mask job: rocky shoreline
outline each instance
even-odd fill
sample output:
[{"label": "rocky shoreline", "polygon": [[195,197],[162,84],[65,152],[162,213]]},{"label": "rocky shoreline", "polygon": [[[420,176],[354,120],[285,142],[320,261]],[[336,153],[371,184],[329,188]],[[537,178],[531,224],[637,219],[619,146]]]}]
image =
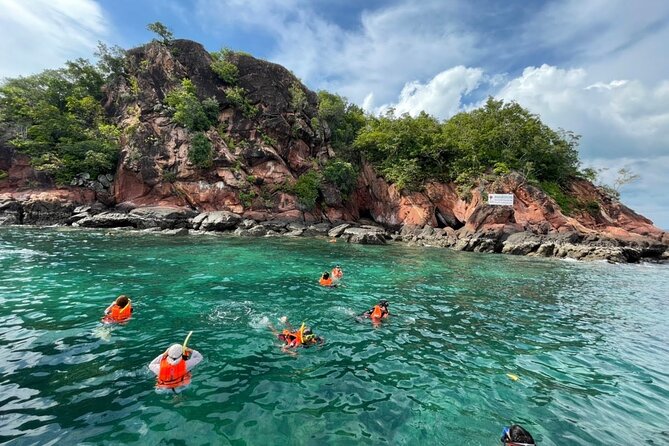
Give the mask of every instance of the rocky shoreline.
[{"label": "rocky shoreline", "polygon": [[298,237],[327,237],[333,241],[372,245],[382,245],[395,242],[403,242],[413,245],[449,248],[460,251],[499,253],[543,257],[568,258],[579,260],[606,260],[612,262],[629,263],[642,261],[669,262],[669,247],[665,244],[648,238],[618,239],[596,234],[582,234],[574,231],[560,233],[538,234],[527,231],[512,232],[502,227],[473,231],[463,228],[456,230],[450,227],[438,228],[430,226],[404,225],[398,228],[387,228],[370,221],[361,220],[357,222],[307,222],[294,219],[280,219],[258,220],[229,211],[198,212],[190,209],[164,206],[133,207],[129,204],[108,208],[97,202],[92,205],[77,206],[71,202],[64,202],[57,200],[46,201],[35,199],[24,201],[5,199],[0,202],[0,225],[67,226],[86,228],[123,228],[156,232],[172,235],[186,235],[192,233],[222,232],[245,237],[268,237],[275,236]]}]

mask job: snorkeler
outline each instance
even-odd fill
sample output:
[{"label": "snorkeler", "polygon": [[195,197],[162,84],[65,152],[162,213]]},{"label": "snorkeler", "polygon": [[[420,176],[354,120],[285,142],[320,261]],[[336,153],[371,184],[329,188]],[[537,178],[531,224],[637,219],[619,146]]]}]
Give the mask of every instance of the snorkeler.
[{"label": "snorkeler", "polygon": [[324,272],[319,280],[319,284],[322,286],[327,287],[336,287],[336,284],[333,283],[333,281],[328,272]]},{"label": "snorkeler", "polygon": [[359,318],[368,318],[372,320],[377,322],[383,319],[388,317],[390,313],[388,308],[389,304],[387,300],[380,300],[379,303],[359,316]]},{"label": "snorkeler", "polygon": [[173,344],[163,353],[155,358],[148,367],[157,377],[156,388],[171,389],[190,383],[191,370],[202,361],[203,357],[198,351],[187,348],[186,346],[190,333],[183,345],[179,344]]},{"label": "snorkeler", "polygon": [[316,344],[323,344],[324,340],[320,337],[315,335],[312,330],[303,323],[299,330],[293,330],[285,317],[280,319],[285,323],[287,328],[279,332],[271,324],[267,325],[277,338],[283,343],[282,350],[286,351],[288,349],[300,347],[308,348],[309,347]]},{"label": "snorkeler", "polygon": [[110,305],[109,305],[105,311],[105,315],[102,319],[102,323],[116,323],[125,321],[129,319],[133,311],[130,299],[125,295],[121,295]]},{"label": "snorkeler", "polygon": [[340,266],[338,265],[336,265],[332,270],[331,275],[334,280],[338,280],[342,278],[343,276],[343,272]]},{"label": "snorkeler", "polygon": [[535,446],[536,444],[531,434],[522,427],[518,425],[513,425],[510,427],[504,427],[500,441],[506,446]]}]

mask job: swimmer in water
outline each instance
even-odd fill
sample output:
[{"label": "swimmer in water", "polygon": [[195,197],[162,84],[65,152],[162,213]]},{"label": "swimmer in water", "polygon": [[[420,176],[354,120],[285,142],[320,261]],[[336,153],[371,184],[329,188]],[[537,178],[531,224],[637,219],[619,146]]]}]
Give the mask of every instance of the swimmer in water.
[{"label": "swimmer in water", "polygon": [[191,376],[191,370],[202,361],[203,357],[198,351],[187,348],[180,344],[172,344],[166,351],[155,358],[148,366],[151,371],[157,376],[157,382],[156,387],[161,388],[173,389],[189,383]]},{"label": "swimmer in water", "polygon": [[513,425],[510,427],[504,427],[500,441],[506,446],[537,446],[531,434],[522,427],[518,425]]},{"label": "swimmer in water", "polygon": [[125,321],[129,319],[133,311],[131,301],[128,296],[124,295],[120,295],[111,305],[109,305],[105,311],[105,315],[102,320],[102,322],[107,323],[116,323]]}]

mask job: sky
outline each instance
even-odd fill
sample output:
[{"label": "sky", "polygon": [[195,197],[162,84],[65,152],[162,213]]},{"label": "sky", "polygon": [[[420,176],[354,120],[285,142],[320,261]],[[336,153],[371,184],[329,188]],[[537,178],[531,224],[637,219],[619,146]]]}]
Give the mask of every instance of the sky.
[{"label": "sky", "polygon": [[414,115],[423,110],[441,119],[479,106],[488,96],[515,101],[536,114],[549,126],[573,131],[582,136],[579,152],[583,167],[601,168],[600,181],[612,185],[620,168],[627,168],[640,175],[640,179],[621,188],[621,201],[665,229],[669,229],[669,62],[666,47],[669,37],[669,0],[558,0],[550,1],[502,0],[201,0],[0,0],[0,77],[15,77],[61,66],[67,59],[92,56],[98,41],[127,48],[143,44],[153,37],[145,25],[158,20],[170,27],[176,37],[196,40],[212,51],[227,47],[284,65],[313,90],[325,89],[342,95],[374,114],[391,108]]}]

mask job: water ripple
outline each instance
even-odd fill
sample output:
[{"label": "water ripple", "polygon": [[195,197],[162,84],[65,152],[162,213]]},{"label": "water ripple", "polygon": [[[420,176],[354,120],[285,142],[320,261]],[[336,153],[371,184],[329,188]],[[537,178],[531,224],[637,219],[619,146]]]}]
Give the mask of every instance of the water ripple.
[{"label": "water ripple", "polygon": [[[665,266],[589,264],[411,248],[403,246],[375,247],[329,243],[325,240],[243,239],[220,236],[174,238],[124,231],[0,228],[0,415],[0,441],[15,444],[161,444],[167,441],[188,444],[494,444],[502,426],[516,421],[529,428],[542,445],[669,444],[666,415],[669,404],[669,306],[669,275]],[[205,354],[189,388],[179,394],[155,392],[147,363],[172,343],[181,341],[189,329],[195,331],[190,345]],[[323,346],[301,350],[295,355],[283,354],[269,327],[282,328],[282,316],[297,326],[304,321],[327,340]],[[136,312],[127,324],[111,327],[98,324],[103,309],[121,292],[132,296]],[[391,318],[378,326],[354,318],[381,298],[391,301]],[[316,285],[320,273],[339,263],[346,271],[342,287],[327,290]]]}]

